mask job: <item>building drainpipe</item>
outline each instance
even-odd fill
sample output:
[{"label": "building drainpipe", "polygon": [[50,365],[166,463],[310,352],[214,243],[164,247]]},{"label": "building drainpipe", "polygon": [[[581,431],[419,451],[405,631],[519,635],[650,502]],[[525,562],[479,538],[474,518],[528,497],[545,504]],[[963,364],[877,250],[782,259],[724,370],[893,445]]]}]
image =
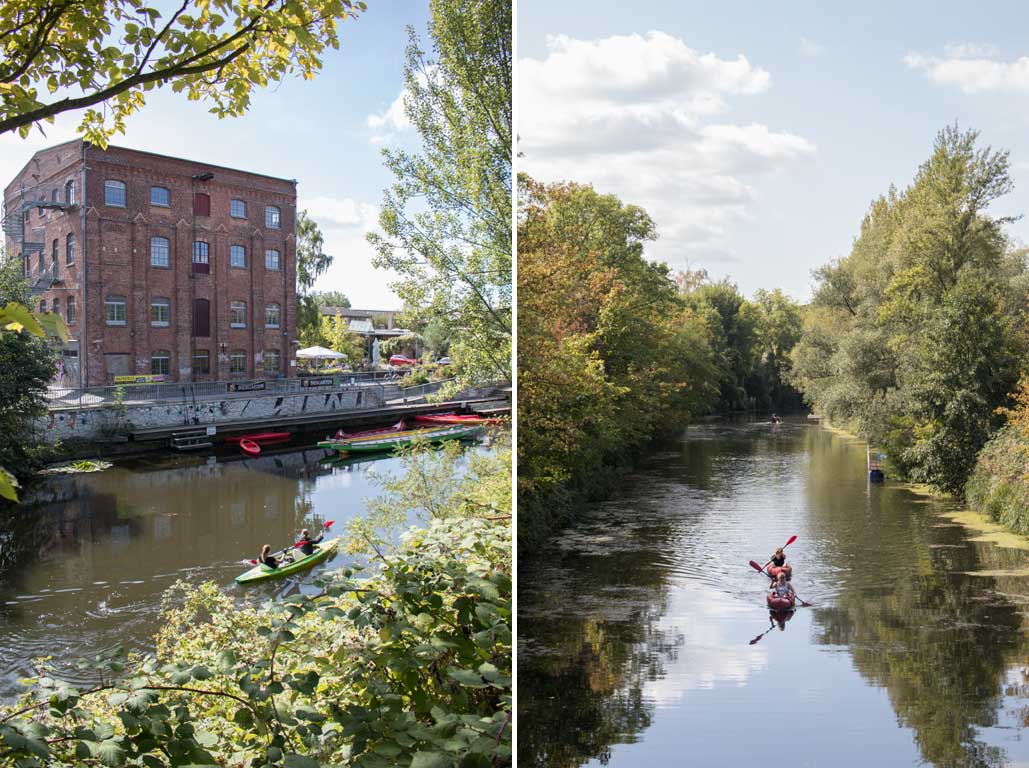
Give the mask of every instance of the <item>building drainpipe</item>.
[{"label": "building drainpipe", "polygon": [[87,338],[88,330],[87,271],[88,255],[86,221],[86,144],[84,140],[81,145],[82,156],[81,169],[81,187],[79,196],[81,227],[81,238],[82,260],[80,274],[80,278],[82,286],[82,303],[80,319],[80,347],[79,351],[80,363],[80,389],[84,389],[88,382],[88,343]]}]

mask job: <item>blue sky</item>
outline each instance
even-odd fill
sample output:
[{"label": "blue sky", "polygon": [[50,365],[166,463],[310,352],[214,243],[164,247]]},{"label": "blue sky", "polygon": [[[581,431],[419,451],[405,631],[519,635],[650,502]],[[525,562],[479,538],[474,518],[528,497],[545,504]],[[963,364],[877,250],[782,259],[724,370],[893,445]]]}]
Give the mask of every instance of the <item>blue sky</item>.
[{"label": "blue sky", "polygon": [[[661,238],[647,252],[675,268],[704,267],[715,277],[730,276],[748,296],[759,288],[781,287],[799,301],[810,298],[811,269],[848,252],[870,202],[893,184],[905,187],[930,152],[934,135],[948,123],[979,129],[981,143],[1010,150],[1015,192],[996,205],[994,214],[1019,214],[1029,209],[1029,57],[1020,4],[996,1],[979,10],[956,3],[683,2],[639,1],[628,7],[608,0],[552,2],[518,0],[518,118],[522,169],[544,181],[581,180],[646,208],[656,220]],[[1008,230],[1018,242],[1029,241],[1029,223],[1021,221]]]},{"label": "blue sky", "polygon": [[[428,2],[369,3],[367,12],[340,25],[341,49],[327,54],[321,74],[313,81],[290,79],[253,95],[251,110],[242,118],[217,120],[202,103],[191,103],[171,90],[150,92],[147,106],[127,122],[127,134],[113,136],[111,143],[299,180],[299,207],[308,209],[325,233],[326,251],[335,257],[333,266],[315,288],[342,290],[356,307],[397,308],[402,304],[388,287],[390,274],[370,266],[371,251],[363,235],[376,226],[382,191],[393,179],[382,163],[380,151],[384,145],[416,146],[414,133],[401,117],[398,99],[403,88],[402,67],[407,38],[406,25],[413,25],[424,41],[428,16]],[[73,114],[46,128],[46,138],[35,131],[26,141],[11,135],[0,136],[0,177],[5,185],[37,149],[73,138],[80,115]]]}]

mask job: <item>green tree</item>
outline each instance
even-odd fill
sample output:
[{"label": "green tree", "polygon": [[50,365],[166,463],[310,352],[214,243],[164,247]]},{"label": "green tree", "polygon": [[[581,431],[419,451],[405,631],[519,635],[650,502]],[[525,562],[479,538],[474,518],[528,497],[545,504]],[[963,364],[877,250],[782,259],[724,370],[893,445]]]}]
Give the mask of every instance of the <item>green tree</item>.
[{"label": "green tree", "polygon": [[55,354],[44,338],[46,333],[66,339],[63,322],[54,314],[34,315],[26,308],[29,298],[27,283],[22,276],[19,263],[12,258],[0,263],[0,429],[5,437],[0,442],[0,497],[17,502],[18,478],[24,478],[37,467],[39,454],[32,432],[32,419],[45,413],[44,391],[55,372]]},{"label": "green tree", "polygon": [[938,133],[928,160],[920,166],[912,184],[900,193],[895,188],[873,202],[849,255],[816,271],[818,286],[800,340],[793,353],[791,378],[803,391],[806,399],[824,416],[847,423],[866,438],[886,446],[894,472],[960,495],[981,448],[1001,423],[994,410],[1003,405],[1016,380],[1018,363],[1026,351],[1025,301],[1029,282],[1023,252],[1011,248],[1003,230],[1010,218],[989,216],[988,206],[1011,189],[1007,153],[977,146],[978,133],[949,127]]},{"label": "green tree", "polygon": [[375,265],[397,271],[401,279],[393,286],[411,314],[427,321],[439,318],[451,329],[451,350],[464,384],[510,378],[512,313],[511,258],[511,97],[511,4],[505,0],[434,0],[430,3],[432,56],[424,50],[412,29],[407,51],[405,113],[422,140],[420,155],[393,148],[384,150],[385,163],[397,180],[385,193],[380,216],[383,235],[368,235],[377,252]]},{"label": "green tree", "polygon": [[88,141],[102,147],[116,131],[124,132],[125,119],[145,104],[145,92],[168,85],[193,101],[206,100],[212,104],[211,111],[219,117],[242,115],[249,107],[252,90],[295,74],[311,80],[321,68],[324,50],[339,47],[338,24],[366,5],[348,0],[185,0],[173,10],[140,0],[107,0],[103,2],[74,2],[67,0],[5,0],[0,6],[0,134],[15,131],[26,137],[33,125],[51,121],[62,112],[86,109],[79,129]]},{"label": "green tree", "polygon": [[310,294],[315,300],[320,308],[330,307],[343,308],[351,308],[351,303],[348,297],[340,291],[318,291]]},{"label": "green tree", "polygon": [[340,315],[322,315],[320,322],[320,344],[348,356],[346,361],[352,365],[359,365],[365,357],[365,342],[362,336],[350,330],[348,320]]},{"label": "green tree", "polygon": [[319,276],[331,266],[334,256],[324,253],[324,237],[317,223],[303,210],[297,215],[297,323],[298,337],[303,347],[322,343],[311,339],[317,339],[321,332],[321,304],[316,294],[310,294],[310,290]]}]

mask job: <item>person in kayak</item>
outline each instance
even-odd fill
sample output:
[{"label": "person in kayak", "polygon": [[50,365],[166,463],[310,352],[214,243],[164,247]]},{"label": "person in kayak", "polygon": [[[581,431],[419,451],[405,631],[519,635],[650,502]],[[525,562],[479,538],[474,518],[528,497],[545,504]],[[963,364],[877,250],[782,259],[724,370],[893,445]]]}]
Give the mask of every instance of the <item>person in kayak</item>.
[{"label": "person in kayak", "polygon": [[315,549],[315,545],[322,541],[324,536],[324,532],[320,533],[317,538],[312,538],[307,528],[301,530],[301,534],[298,547],[304,556],[308,556],[314,553]]},{"label": "person in kayak", "polygon": [[270,544],[266,544],[262,546],[259,562],[268,567],[274,569],[278,567],[279,561],[270,551]]},{"label": "person in kayak", "polygon": [[795,598],[796,594],[792,584],[787,581],[784,573],[780,572],[770,591],[771,596],[781,598],[786,598],[791,596]]},{"label": "person in kayak", "polygon": [[[765,565],[766,570],[770,564],[772,567],[784,568],[786,561],[786,557],[783,548],[777,548],[777,550]],[[773,575],[771,586],[774,586],[777,578]]]}]

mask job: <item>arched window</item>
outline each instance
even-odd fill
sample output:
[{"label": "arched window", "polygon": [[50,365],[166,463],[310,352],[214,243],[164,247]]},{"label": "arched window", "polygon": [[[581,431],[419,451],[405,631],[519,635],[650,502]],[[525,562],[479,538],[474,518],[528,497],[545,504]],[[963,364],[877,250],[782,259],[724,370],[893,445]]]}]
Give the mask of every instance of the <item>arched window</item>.
[{"label": "arched window", "polygon": [[236,244],[230,246],[230,266],[236,268],[246,268],[246,250],[244,246]]},{"label": "arched window", "polygon": [[276,271],[281,270],[281,256],[279,251],[274,249],[267,249],[265,253],[266,257],[266,269]]},{"label": "arched window", "polygon": [[70,265],[74,264],[75,258],[75,238],[74,233],[69,233],[66,237],[66,264]]},{"label": "arched window", "polygon": [[275,206],[267,206],[266,209],[265,224],[267,228],[278,229],[281,227],[281,209]]},{"label": "arched window", "polygon": [[280,326],[281,310],[280,305],[276,303],[266,305],[266,317],[265,326],[268,328],[279,328]]},{"label": "arched window", "polygon": [[75,183],[73,180],[69,180],[65,185],[65,202],[70,205],[75,203]]},{"label": "arched window", "polygon": [[232,301],[230,307],[230,327],[235,328],[246,328],[246,303],[241,301]]},{"label": "arched window", "polygon": [[125,182],[114,180],[105,180],[104,185],[104,193],[105,205],[115,207],[126,207],[127,203],[127,192]]},{"label": "arched window", "polygon": [[77,310],[76,301],[74,296],[69,296],[67,300],[66,321],[67,324],[74,324],[77,320]]},{"label": "arched window", "polygon": [[60,297],[54,297],[52,304],[52,311],[56,314],[60,314]]}]

